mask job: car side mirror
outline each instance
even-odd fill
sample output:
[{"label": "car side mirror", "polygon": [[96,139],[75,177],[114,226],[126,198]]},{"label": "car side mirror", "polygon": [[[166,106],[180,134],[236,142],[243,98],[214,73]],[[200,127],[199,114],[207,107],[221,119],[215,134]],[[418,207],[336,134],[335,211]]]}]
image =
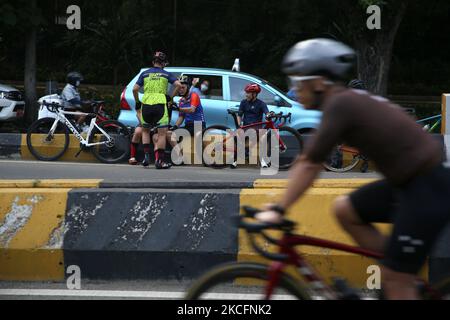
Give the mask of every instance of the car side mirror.
[{"label": "car side mirror", "polygon": [[281,97],[277,95],[277,96],[274,97],[274,101],[276,106],[279,107],[280,107],[284,106],[284,102],[282,98]]}]

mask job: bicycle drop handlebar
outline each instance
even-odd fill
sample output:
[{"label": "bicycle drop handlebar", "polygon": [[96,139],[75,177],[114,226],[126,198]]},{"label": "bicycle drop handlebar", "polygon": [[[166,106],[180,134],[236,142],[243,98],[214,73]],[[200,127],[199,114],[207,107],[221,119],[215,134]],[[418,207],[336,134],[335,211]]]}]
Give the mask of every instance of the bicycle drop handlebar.
[{"label": "bicycle drop handlebar", "polygon": [[55,102],[49,103],[48,104],[45,100],[43,103],[43,104],[47,109],[49,112],[56,113],[58,109],[62,109],[64,107],[60,104]]},{"label": "bicycle drop handlebar", "polygon": [[289,257],[287,255],[283,254],[270,253],[260,247],[256,242],[255,235],[259,234],[266,240],[270,243],[274,245],[280,246],[280,241],[268,235],[265,231],[272,230],[282,231],[286,233],[290,233],[295,229],[296,223],[292,221],[285,219],[279,224],[265,223],[261,222],[255,223],[248,222],[248,219],[253,219],[260,210],[251,207],[243,206],[244,215],[237,217],[237,223],[238,227],[246,230],[249,236],[250,241],[252,246],[254,250],[262,256],[270,260],[277,261],[285,261]]}]

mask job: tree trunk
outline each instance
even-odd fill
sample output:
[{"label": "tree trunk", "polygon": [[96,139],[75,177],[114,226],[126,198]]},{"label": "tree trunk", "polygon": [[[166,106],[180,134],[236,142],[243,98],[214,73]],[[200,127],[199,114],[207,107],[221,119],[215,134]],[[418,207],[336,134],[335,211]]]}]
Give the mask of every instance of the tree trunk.
[{"label": "tree trunk", "polygon": [[[36,80],[36,56],[37,34],[37,26],[31,26],[29,31],[26,37],[25,54],[24,86],[25,90],[26,116],[26,121],[31,123],[33,121],[37,118],[38,108],[37,103]],[[36,8],[36,0],[32,0],[31,5],[32,8]]]},{"label": "tree trunk", "polygon": [[387,94],[390,66],[392,55],[393,43],[390,43],[385,37],[381,36],[371,43],[363,40],[359,41],[355,44],[358,57],[358,78],[362,80],[367,84],[368,90],[378,95],[384,96]]},{"label": "tree trunk", "polygon": [[387,96],[389,75],[395,38],[407,7],[407,2],[402,2],[398,8],[394,17],[385,25],[383,25],[381,30],[374,30],[375,35],[371,37],[367,36],[361,36],[361,34],[355,34],[354,42],[358,57],[358,77],[367,84],[369,91],[382,96]]}]

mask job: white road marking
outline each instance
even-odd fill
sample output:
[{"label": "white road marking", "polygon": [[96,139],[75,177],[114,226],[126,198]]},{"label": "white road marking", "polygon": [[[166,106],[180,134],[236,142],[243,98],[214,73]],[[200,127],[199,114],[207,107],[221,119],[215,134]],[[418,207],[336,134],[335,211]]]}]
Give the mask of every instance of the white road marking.
[{"label": "white road marking", "polygon": [[[30,297],[34,296],[39,297],[70,297],[103,298],[112,298],[157,299],[175,299],[179,300],[184,298],[185,293],[181,292],[170,292],[148,291],[117,291],[95,290],[64,290],[42,289],[0,289],[0,296],[26,296]],[[212,293],[204,295],[204,299],[217,300],[258,300],[262,298],[262,294],[244,294],[222,293]],[[288,300],[293,297],[286,295],[276,295],[272,298],[275,300]]]},{"label": "white road marking", "polygon": [[[182,300],[185,296],[184,292],[151,291],[117,291],[95,290],[75,290],[41,289],[0,289],[0,296],[15,296],[38,297],[63,297],[86,298],[106,298],[151,299],[169,299]],[[201,297],[207,300],[263,300],[263,294],[246,294],[224,293],[210,293]],[[274,295],[271,300],[295,300],[294,296],[286,295]],[[377,300],[377,299],[369,297],[363,297],[362,300]],[[325,300],[321,297],[313,297],[313,300]]]}]

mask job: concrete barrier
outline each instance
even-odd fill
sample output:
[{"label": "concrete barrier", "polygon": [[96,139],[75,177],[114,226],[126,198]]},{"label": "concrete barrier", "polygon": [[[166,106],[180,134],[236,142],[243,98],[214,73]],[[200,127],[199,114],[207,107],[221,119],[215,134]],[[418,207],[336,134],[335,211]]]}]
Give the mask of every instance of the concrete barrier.
[{"label": "concrete barrier", "polygon": [[215,265],[223,262],[236,260],[238,245],[238,234],[236,228],[230,223],[231,217],[237,215],[239,210],[239,195],[237,191],[228,191],[224,192],[203,190],[180,191],[176,190],[100,190],[76,190],[69,193],[65,223],[64,258],[66,265],[79,265],[84,276],[93,279],[179,279],[196,277]]},{"label": "concrete barrier", "polygon": [[[285,191],[286,180],[257,180],[252,188],[234,189],[202,189],[200,185],[195,189],[169,189],[103,188],[100,180],[25,181],[4,181],[0,183],[0,280],[63,280],[67,266],[75,265],[80,266],[83,278],[94,279],[186,279],[195,278],[217,264],[230,261],[262,261],[249,245],[244,232],[237,229],[231,222],[233,216],[238,215],[240,206],[247,205],[258,207],[264,203],[278,201]],[[339,226],[329,211],[334,199],[372,181],[360,179],[340,180],[318,180],[302,199],[291,208],[289,218],[297,222],[299,233],[353,245],[352,240]],[[347,278],[352,285],[364,287],[368,278],[367,269],[369,265],[378,265],[377,261],[337,251],[304,247],[302,251],[313,266],[327,279],[338,276]],[[435,280],[444,271],[449,270],[448,237],[444,235],[430,261],[430,279]],[[388,225],[378,225],[383,233],[388,233],[392,227]],[[427,278],[428,271],[426,267],[423,274]]]},{"label": "concrete barrier", "polygon": [[[11,280],[26,281],[30,280],[63,281],[68,266],[75,265],[80,267],[84,279],[172,279],[195,278],[215,265],[237,259],[238,247],[238,230],[231,224],[231,218],[239,214],[239,189],[234,190],[118,189],[98,189],[100,181],[3,181],[0,185],[0,280]],[[44,188],[48,184],[52,184],[55,188]]]}]

